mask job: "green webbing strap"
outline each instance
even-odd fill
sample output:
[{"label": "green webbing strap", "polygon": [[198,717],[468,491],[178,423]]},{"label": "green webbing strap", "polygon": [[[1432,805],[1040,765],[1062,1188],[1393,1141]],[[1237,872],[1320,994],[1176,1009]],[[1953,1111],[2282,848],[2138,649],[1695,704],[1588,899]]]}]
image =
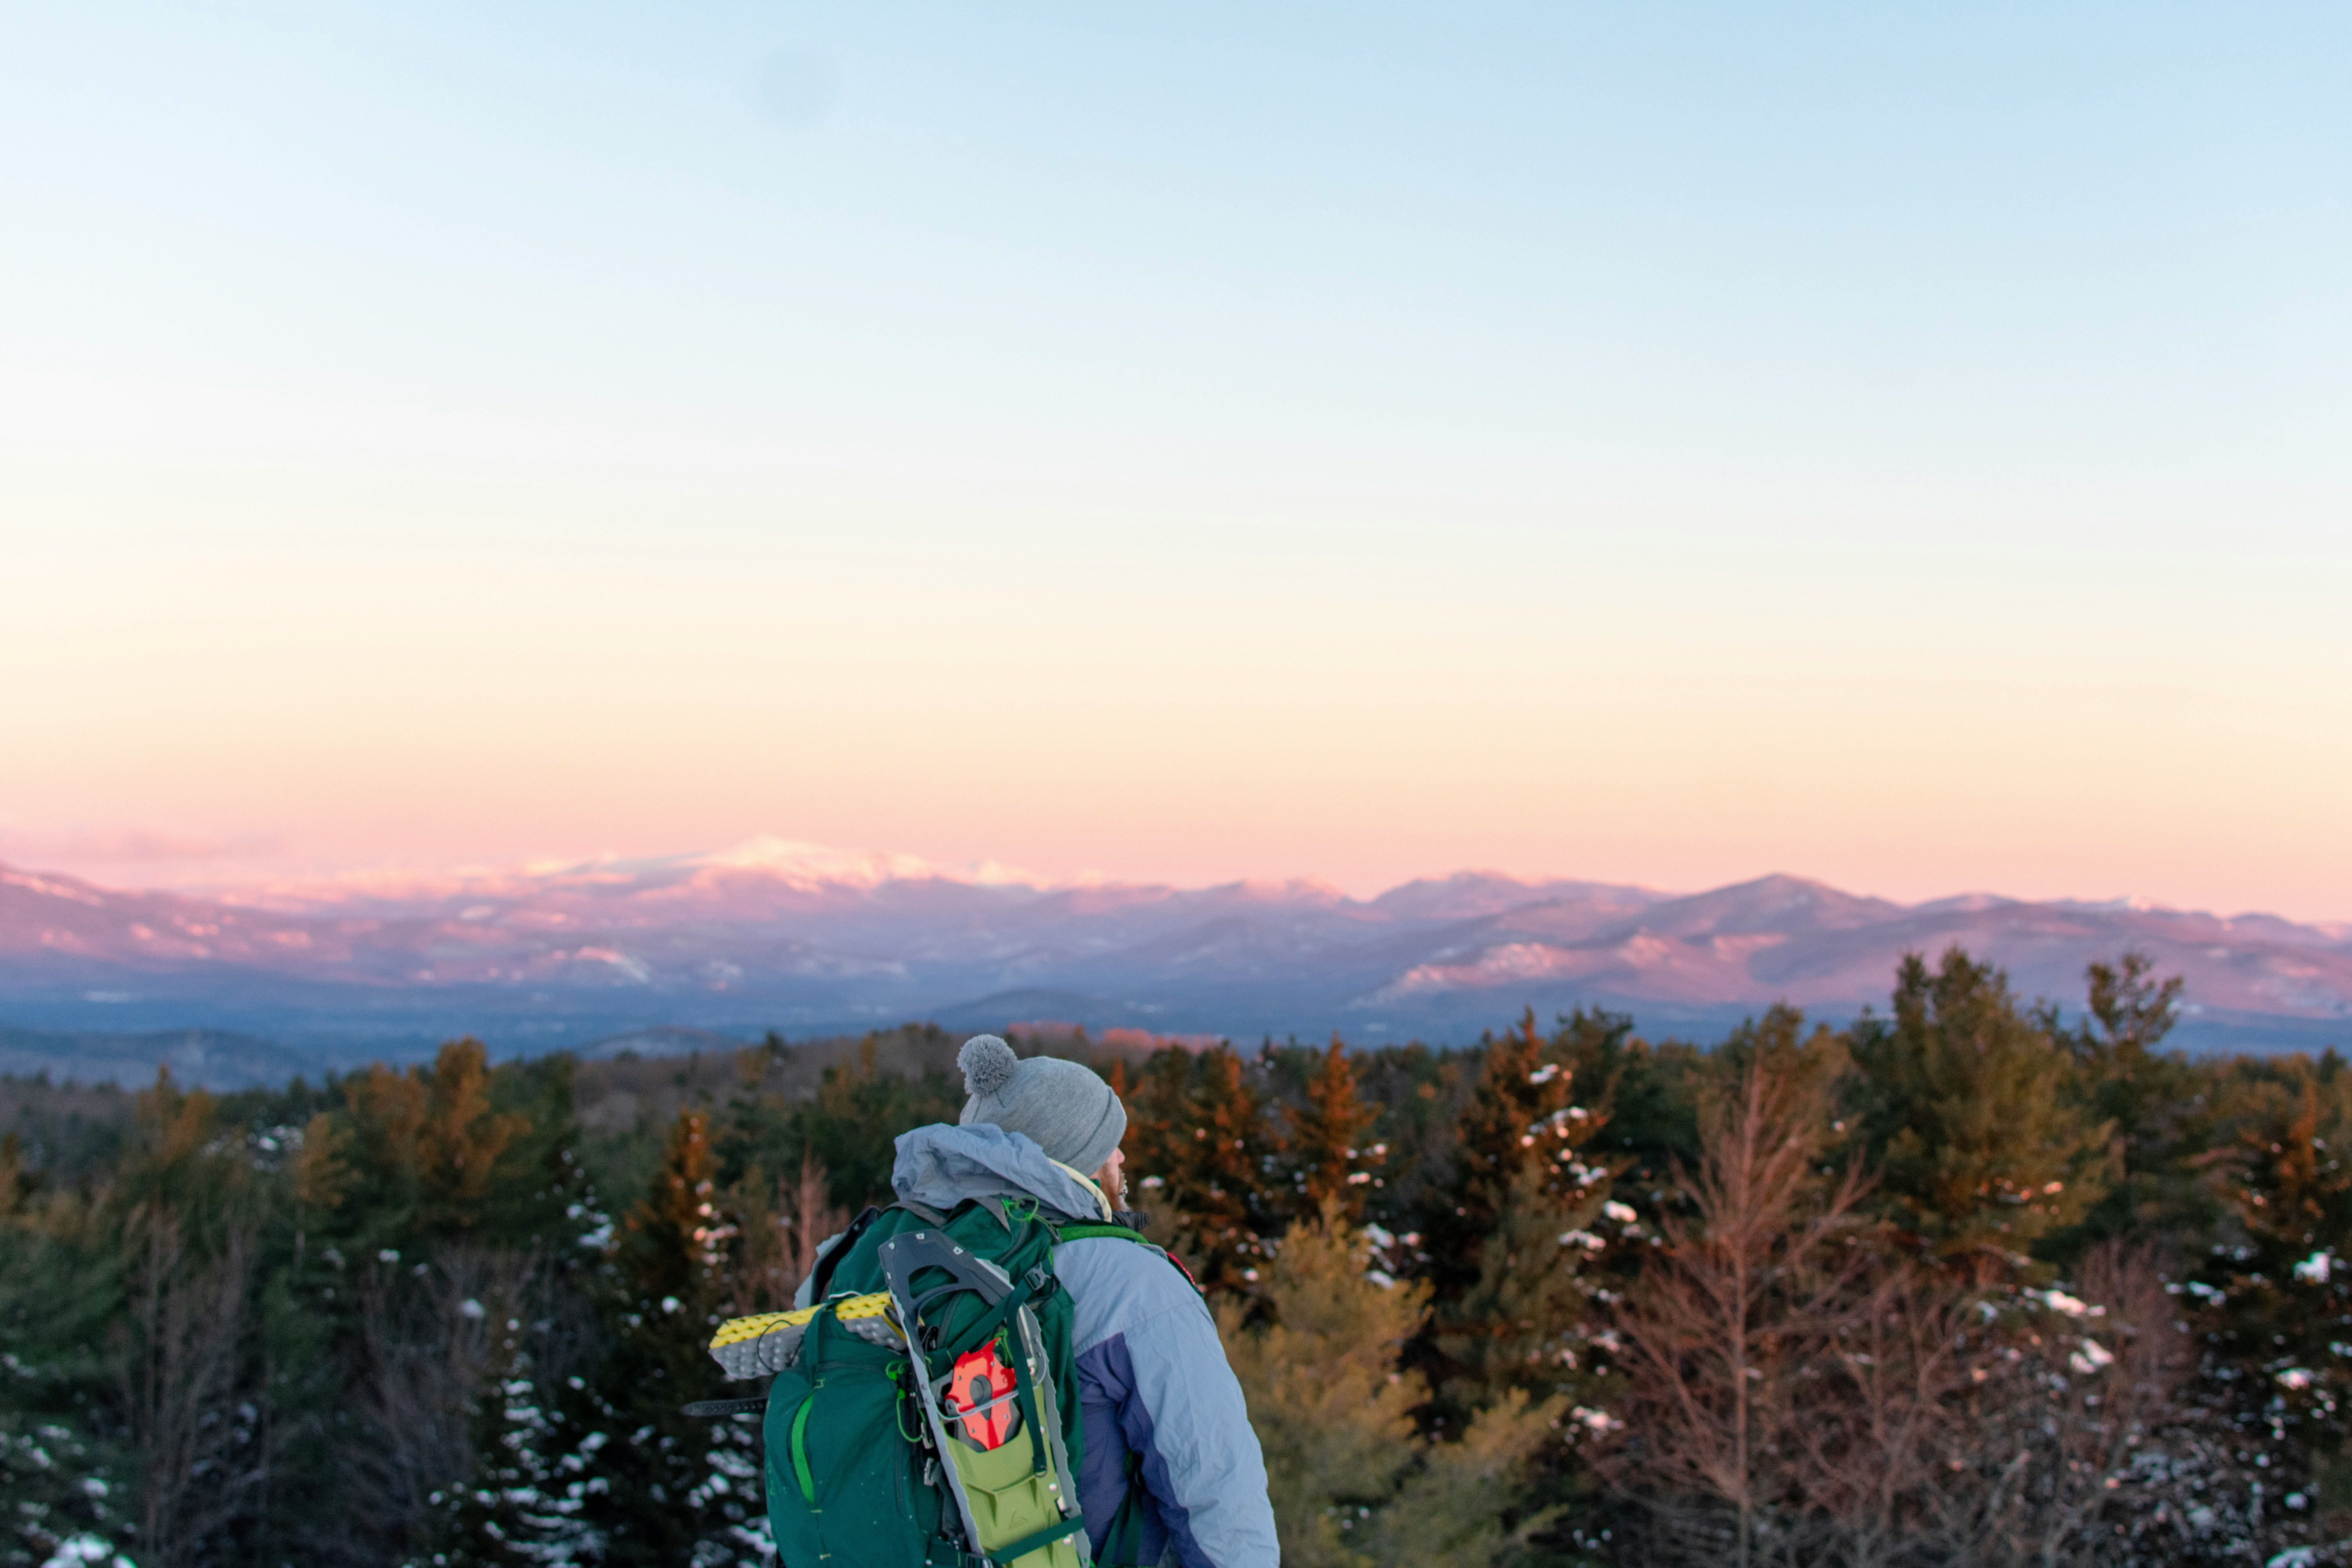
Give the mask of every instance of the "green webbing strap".
[{"label": "green webbing strap", "polygon": [[952,1367],[954,1360],[991,1341],[1018,1310],[1030,1300],[1032,1292],[1029,1285],[1024,1281],[1018,1284],[974,1323],[960,1333],[951,1344],[933,1353],[932,1364],[942,1367]]},{"label": "green webbing strap", "polygon": [[1096,1238],[1118,1238],[1149,1246],[1152,1245],[1143,1234],[1129,1227],[1106,1223],[1079,1223],[1062,1226],[1058,1230],[1057,1242]]},{"label": "green webbing strap", "polygon": [[813,1507],[815,1501],[815,1489],[804,1443],[804,1431],[814,1405],[813,1399],[804,1399],[795,1414],[789,1434],[789,1454],[795,1479],[805,1501]]},{"label": "green webbing strap", "polygon": [[832,1314],[821,1313],[810,1322],[803,1351],[810,1359],[810,1365],[818,1371],[808,1394],[795,1412],[789,1432],[787,1449],[794,1478],[806,1503],[813,1509],[816,1501],[815,1487],[805,1447],[805,1428],[814,1406],[814,1394],[824,1385],[822,1342],[825,1318]]},{"label": "green webbing strap", "polygon": [[1031,1373],[1025,1351],[1017,1350],[1013,1361],[1016,1406],[1033,1436],[1033,1475],[1043,1476],[1050,1474],[1053,1465],[1052,1438],[1045,1434],[1038,1409],[1034,1379]]},{"label": "green webbing strap", "polygon": [[987,1555],[992,1563],[1008,1565],[1023,1556],[1084,1531],[1086,1527],[1083,1518],[1064,1521],[992,1550]]},{"label": "green webbing strap", "polygon": [[1128,1240],[1159,1252],[1178,1270],[1196,1291],[1201,1289],[1188,1267],[1173,1253],[1161,1248],[1144,1235],[1129,1227],[1102,1223],[1074,1223],[1061,1226],[1056,1233],[1056,1246],[1063,1242],[1094,1238],[1112,1238]]}]

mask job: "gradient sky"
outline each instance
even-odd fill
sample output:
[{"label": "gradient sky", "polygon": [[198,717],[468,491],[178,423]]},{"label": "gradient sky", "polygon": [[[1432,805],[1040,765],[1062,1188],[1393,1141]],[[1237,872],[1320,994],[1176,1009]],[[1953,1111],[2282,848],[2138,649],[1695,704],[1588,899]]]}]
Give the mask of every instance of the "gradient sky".
[{"label": "gradient sky", "polygon": [[277,870],[708,848],[756,834],[1139,878],[1321,875],[1357,890],[1469,865],[1696,888],[1780,869],[1903,899],[1977,888],[2352,918],[2352,21],[2343,6],[1637,5],[121,5],[0,7],[0,858],[140,884]]}]

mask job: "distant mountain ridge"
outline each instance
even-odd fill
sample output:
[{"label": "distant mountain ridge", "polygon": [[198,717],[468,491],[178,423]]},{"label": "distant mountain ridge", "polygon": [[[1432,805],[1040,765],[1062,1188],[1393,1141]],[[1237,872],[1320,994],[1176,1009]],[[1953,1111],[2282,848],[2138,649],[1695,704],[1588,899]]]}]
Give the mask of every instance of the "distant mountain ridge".
[{"label": "distant mountain ridge", "polygon": [[2352,1043],[2352,928],[2107,903],[2034,902],[1974,894],[1907,906],[1781,875],[1687,896],[1622,885],[1465,871],[1358,900],[1318,881],[1244,882],[1199,889],[1101,881],[1054,884],[998,866],[941,868],[919,860],[761,840],[715,854],[238,889],[211,898],[103,889],[72,877],[0,867],[0,1023],[86,1034],[216,1028],[277,1041],[321,1066],[417,1052],[446,1035],[477,1033],[503,1052],[545,1049],[665,1026],[751,1038],[768,1026],[806,1036],[930,1017],[957,1027],[1040,1018],[1165,1032],[1465,1040],[1518,1014],[1596,1005],[1633,1013],[1648,1033],[1706,1033],[1780,999],[1841,1019],[1885,996],[1899,954],[1959,944],[2008,968],[2019,991],[2076,1004],[2086,963],[2137,947],[2186,979],[2190,1043],[2263,1048]]},{"label": "distant mountain ridge", "polygon": [[299,1052],[270,1041],[215,1029],[195,1028],[127,1034],[99,1032],[50,1032],[0,1026],[0,1074],[29,1078],[45,1072],[54,1079],[135,1089],[153,1083],[160,1068],[168,1068],[178,1082],[223,1089],[286,1084],[299,1075],[317,1076],[318,1064]]}]

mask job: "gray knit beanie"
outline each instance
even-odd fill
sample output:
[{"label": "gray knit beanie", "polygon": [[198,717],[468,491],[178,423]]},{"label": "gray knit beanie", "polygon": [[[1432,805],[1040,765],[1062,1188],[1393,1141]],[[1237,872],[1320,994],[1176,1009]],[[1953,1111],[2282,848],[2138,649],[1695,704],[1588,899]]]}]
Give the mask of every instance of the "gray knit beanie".
[{"label": "gray knit beanie", "polygon": [[1090,1177],[1117,1150],[1128,1124],[1121,1101],[1102,1079],[1080,1063],[1045,1057],[1020,1059],[1007,1042],[991,1034],[971,1037],[961,1048],[957,1059],[970,1096],[959,1117],[960,1124],[986,1123],[1029,1137],[1052,1158]]}]

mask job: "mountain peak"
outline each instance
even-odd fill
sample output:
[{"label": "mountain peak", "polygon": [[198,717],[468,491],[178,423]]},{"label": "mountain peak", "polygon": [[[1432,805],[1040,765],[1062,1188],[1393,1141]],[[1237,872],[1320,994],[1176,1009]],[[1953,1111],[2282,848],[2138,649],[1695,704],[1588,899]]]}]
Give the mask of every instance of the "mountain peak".
[{"label": "mountain peak", "polygon": [[805,841],[761,834],[719,850],[687,858],[688,865],[721,871],[751,871],[800,883],[828,882],[869,888],[889,880],[924,880],[939,876],[939,868],[924,858],[910,855],[842,849]]},{"label": "mountain peak", "polygon": [[1316,878],[1291,878],[1287,879],[1245,879],[1228,886],[1245,897],[1265,901],[1333,904],[1353,901],[1349,895],[1334,884]]},{"label": "mountain peak", "polygon": [[[111,1034],[196,1026],[359,1042],[472,1034],[541,1049],[665,1026],[741,1035],[861,1029],[916,1018],[986,1024],[1064,1016],[1160,1033],[1321,1034],[1341,1022],[1373,1037],[1465,1038],[1530,1005],[1541,1015],[1591,1005],[1672,1022],[1789,1002],[1832,1017],[1884,998],[1901,954],[1957,946],[2009,969],[2021,993],[2078,1000],[2085,964],[2137,948],[2186,980],[2198,1016],[2287,1020],[2304,1031],[2352,1024],[2352,932],[2263,916],[2219,917],[2116,904],[2027,902],[1980,893],[1906,907],[1781,871],[1694,894],[1470,869],[1402,883],[1365,900],[1316,878],[1244,879],[1202,888],[1083,878],[1056,882],[990,861],[958,866],[764,836],[701,855],[509,864],[423,877],[396,870],[212,899],[110,889],[71,877],[0,867],[0,1022]],[[983,1017],[1014,995],[1076,1000]]]}]

